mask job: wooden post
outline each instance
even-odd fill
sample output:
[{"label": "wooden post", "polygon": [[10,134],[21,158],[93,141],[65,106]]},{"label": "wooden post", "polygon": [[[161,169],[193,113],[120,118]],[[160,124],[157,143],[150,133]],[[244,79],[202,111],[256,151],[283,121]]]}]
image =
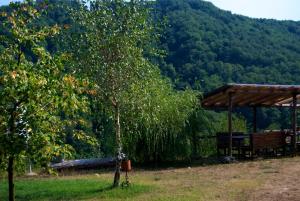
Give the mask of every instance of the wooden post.
[{"label": "wooden post", "polygon": [[292,123],[293,137],[293,141],[292,139],[293,145],[293,149],[294,153],[296,152],[297,148],[297,135],[296,137],[297,131],[297,94],[293,94],[293,98],[292,113]]},{"label": "wooden post", "polygon": [[257,107],[254,106],[253,109],[253,133],[256,133],[257,131]]},{"label": "wooden post", "polygon": [[228,95],[228,128],[229,140],[228,155],[231,156],[232,156],[232,95],[234,94],[230,93]]}]

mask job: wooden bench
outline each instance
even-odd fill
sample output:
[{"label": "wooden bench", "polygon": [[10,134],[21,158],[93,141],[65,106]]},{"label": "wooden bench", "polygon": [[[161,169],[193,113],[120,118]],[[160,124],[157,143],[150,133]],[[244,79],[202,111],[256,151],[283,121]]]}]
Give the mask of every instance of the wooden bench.
[{"label": "wooden bench", "polygon": [[281,149],[282,149],[284,153],[284,149],[286,144],[286,139],[287,135],[285,132],[281,131],[270,131],[272,132],[260,133],[256,133],[252,134],[250,139],[251,144],[252,154],[258,154],[263,151],[266,152],[271,151],[275,151],[277,155],[277,151]]}]

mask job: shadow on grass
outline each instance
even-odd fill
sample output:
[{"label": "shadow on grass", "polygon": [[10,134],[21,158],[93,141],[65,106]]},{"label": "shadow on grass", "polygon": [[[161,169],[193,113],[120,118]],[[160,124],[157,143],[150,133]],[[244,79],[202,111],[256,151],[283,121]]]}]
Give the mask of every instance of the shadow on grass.
[{"label": "shadow on grass", "polygon": [[[109,200],[124,199],[129,199],[139,195],[150,191],[153,187],[144,185],[134,184],[127,188],[113,188],[110,182],[105,181],[98,179],[87,179],[81,178],[83,179],[30,179],[20,180],[16,182],[16,200],[19,201],[56,201],[61,200],[65,201],[76,200],[83,200],[87,199],[100,200],[105,199]],[[0,182],[0,200],[7,200],[7,182]]]},{"label": "shadow on grass", "polygon": [[164,170],[168,169],[177,168],[196,167],[200,167],[207,166],[222,164],[222,162],[219,157],[213,156],[215,157],[210,157],[197,159],[192,161],[190,160],[174,161],[158,162],[160,163],[151,162],[143,164],[133,164],[134,167],[136,167],[136,169],[140,169],[150,171]]},{"label": "shadow on grass", "polygon": [[[228,164],[228,162],[224,161],[224,157],[220,156],[220,157],[216,156],[212,156],[212,157],[201,158],[195,159],[192,161],[178,161],[162,162],[155,164],[156,163],[142,164],[134,164],[135,168],[137,169],[150,171],[165,170],[177,168],[198,167],[204,167],[211,166]],[[292,158],[292,156],[263,156],[265,157],[245,158],[236,158],[236,163],[251,163],[255,161],[268,160],[276,160]]]}]

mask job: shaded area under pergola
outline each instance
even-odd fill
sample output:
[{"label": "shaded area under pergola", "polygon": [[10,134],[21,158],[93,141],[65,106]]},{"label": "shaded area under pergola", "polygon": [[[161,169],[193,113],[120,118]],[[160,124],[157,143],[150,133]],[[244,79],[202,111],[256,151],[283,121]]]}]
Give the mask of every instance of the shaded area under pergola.
[{"label": "shaded area under pergola", "polygon": [[222,108],[228,108],[228,123],[229,145],[228,144],[229,155],[232,156],[232,113],[233,107],[249,107],[253,108],[253,133],[257,133],[257,119],[256,115],[257,111],[257,107],[290,107],[292,111],[292,146],[294,151],[296,151],[297,142],[296,138],[297,128],[297,109],[300,105],[299,103],[300,99],[300,85],[277,85],[255,84],[228,84],[209,93],[205,94],[201,101],[201,106],[207,109]]}]

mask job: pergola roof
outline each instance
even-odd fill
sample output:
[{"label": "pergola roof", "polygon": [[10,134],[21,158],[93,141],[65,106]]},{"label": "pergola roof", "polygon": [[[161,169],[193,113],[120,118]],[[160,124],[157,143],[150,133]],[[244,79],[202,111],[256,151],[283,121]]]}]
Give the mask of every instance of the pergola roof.
[{"label": "pergola roof", "polygon": [[254,84],[228,84],[209,93],[205,94],[202,100],[202,107],[227,107],[229,102],[229,93],[232,97],[232,103],[234,107],[242,107],[246,106],[255,107],[291,107],[293,103],[293,96],[297,96],[297,107],[300,107],[300,85],[276,85]]}]

